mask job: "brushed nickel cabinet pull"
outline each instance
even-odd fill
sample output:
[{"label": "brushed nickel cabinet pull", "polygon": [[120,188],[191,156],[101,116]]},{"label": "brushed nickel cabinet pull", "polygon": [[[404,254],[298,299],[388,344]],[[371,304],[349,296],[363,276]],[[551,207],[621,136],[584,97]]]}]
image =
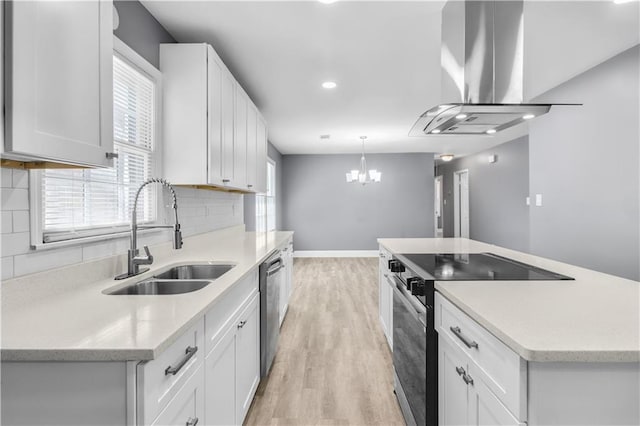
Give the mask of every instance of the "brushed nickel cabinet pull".
[{"label": "brushed nickel cabinet pull", "polygon": [[246,323],[246,321],[240,321],[240,322],[237,327],[238,329],[243,328]]},{"label": "brushed nickel cabinet pull", "polygon": [[474,348],[478,349],[478,343],[474,341],[471,341],[464,336],[462,335],[460,327],[450,327],[450,329],[454,334],[457,337],[469,348]]},{"label": "brushed nickel cabinet pull", "polygon": [[468,375],[466,373],[462,375],[462,377],[464,381],[467,385],[473,385],[474,383],[473,379]]},{"label": "brushed nickel cabinet pull", "polygon": [[197,346],[193,347],[188,346],[185,352],[185,357],[180,361],[176,367],[172,367],[170,366],[165,369],[165,375],[176,375],[184,366],[195,354],[199,348]]},{"label": "brushed nickel cabinet pull", "polygon": [[115,159],[119,157],[119,155],[118,153],[108,152],[106,154],[106,158],[109,159]]},{"label": "brushed nickel cabinet pull", "polygon": [[199,420],[198,417],[192,418],[190,416],[186,423],[186,426],[195,426],[197,425]]}]

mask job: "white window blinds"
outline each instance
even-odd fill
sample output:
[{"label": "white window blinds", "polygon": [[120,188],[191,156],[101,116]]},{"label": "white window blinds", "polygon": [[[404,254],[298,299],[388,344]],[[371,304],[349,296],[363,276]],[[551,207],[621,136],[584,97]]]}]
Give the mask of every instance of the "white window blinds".
[{"label": "white window blinds", "polygon": [[[153,153],[155,138],[155,106],[156,86],[154,80],[116,55],[113,57],[113,102],[114,148],[118,156],[112,169],[64,170],[47,170],[41,173],[43,224],[43,243],[123,231],[130,221],[134,197],[139,186],[151,177],[153,166]],[[143,191],[138,201],[138,222],[153,222],[156,217],[156,194],[154,188],[147,186]]]}]

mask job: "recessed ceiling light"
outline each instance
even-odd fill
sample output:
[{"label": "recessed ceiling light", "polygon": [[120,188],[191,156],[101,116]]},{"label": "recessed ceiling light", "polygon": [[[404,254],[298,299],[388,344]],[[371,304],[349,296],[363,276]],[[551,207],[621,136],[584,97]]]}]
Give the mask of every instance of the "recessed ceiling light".
[{"label": "recessed ceiling light", "polygon": [[459,114],[454,118],[461,120],[467,118],[467,114]]},{"label": "recessed ceiling light", "polygon": [[527,114],[522,117],[522,118],[526,120],[528,120],[533,118],[536,116],[533,114]]},{"label": "recessed ceiling light", "polygon": [[331,4],[336,2],[338,0],[320,0],[318,1],[324,4]]},{"label": "recessed ceiling light", "polygon": [[488,134],[492,134],[496,133],[496,130],[494,129],[490,129],[485,132]]},{"label": "recessed ceiling light", "polygon": [[322,83],[322,87],[326,89],[333,89],[337,87],[337,85],[335,82],[331,81],[327,81],[327,82]]},{"label": "recessed ceiling light", "polygon": [[447,162],[451,161],[454,157],[454,155],[452,154],[442,154],[441,156],[440,154],[440,159],[445,162]]},{"label": "recessed ceiling light", "polygon": [[433,134],[437,134],[441,132],[441,130],[439,129],[435,129],[430,132]]}]

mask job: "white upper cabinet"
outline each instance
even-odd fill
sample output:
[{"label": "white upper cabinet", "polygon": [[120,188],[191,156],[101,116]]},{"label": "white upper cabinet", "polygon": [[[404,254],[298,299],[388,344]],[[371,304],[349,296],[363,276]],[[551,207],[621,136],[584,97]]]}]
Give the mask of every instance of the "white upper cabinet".
[{"label": "white upper cabinet", "polygon": [[246,166],[247,188],[254,191],[256,189],[257,165],[257,128],[258,112],[256,107],[250,101],[247,113],[247,139]]},{"label": "white upper cabinet", "polygon": [[234,126],[235,130],[234,134],[235,136],[234,144],[235,148],[234,155],[234,177],[232,181],[234,187],[241,188],[246,188],[247,184],[247,128],[248,110],[250,102],[249,97],[239,84],[236,83],[235,110]]},{"label": "white upper cabinet", "polygon": [[207,182],[212,184],[223,185],[223,132],[222,122],[223,115],[222,92],[223,79],[228,80],[228,72],[211,47],[207,45],[208,98],[207,96],[208,108],[208,121],[206,125],[208,133],[208,175]]},{"label": "white upper cabinet", "polygon": [[263,117],[258,114],[257,127],[257,138],[256,161],[257,166],[256,171],[257,174],[256,179],[255,192],[262,193],[266,193],[267,189],[267,126]]},{"label": "white upper cabinet", "polygon": [[235,171],[234,167],[235,149],[234,129],[235,111],[235,80],[229,71],[224,66],[225,71],[222,76],[222,91],[221,95],[222,115],[222,148],[223,158],[222,162],[223,178],[223,184],[228,185],[234,181]]},{"label": "white upper cabinet", "polygon": [[103,167],[112,165],[113,138],[112,69],[113,64],[112,1],[91,1],[78,2],[60,1],[20,1],[4,2],[5,24],[5,73],[6,82],[5,91],[6,135],[2,158],[29,161],[49,161],[68,164]]},{"label": "white upper cabinet", "polygon": [[[246,191],[255,191],[255,176],[260,166],[255,164],[258,148],[254,149],[253,145],[259,131],[255,118],[258,113],[247,94],[237,82],[211,46],[206,44],[160,44],[160,67],[163,74],[164,96],[164,173],[168,180],[177,185],[206,185]],[[263,132],[266,138],[266,126]]]}]

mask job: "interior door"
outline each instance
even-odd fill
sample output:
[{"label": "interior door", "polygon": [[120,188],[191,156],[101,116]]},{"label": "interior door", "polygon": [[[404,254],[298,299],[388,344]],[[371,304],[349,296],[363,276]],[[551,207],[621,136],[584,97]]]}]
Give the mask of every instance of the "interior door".
[{"label": "interior door", "polygon": [[434,183],[434,223],[435,231],[434,235],[437,237],[443,237],[443,177],[444,176],[440,175],[435,178]]},{"label": "interior door", "polygon": [[469,175],[468,170],[462,170],[454,173],[454,236],[456,237],[469,238],[470,233],[469,214]]}]

